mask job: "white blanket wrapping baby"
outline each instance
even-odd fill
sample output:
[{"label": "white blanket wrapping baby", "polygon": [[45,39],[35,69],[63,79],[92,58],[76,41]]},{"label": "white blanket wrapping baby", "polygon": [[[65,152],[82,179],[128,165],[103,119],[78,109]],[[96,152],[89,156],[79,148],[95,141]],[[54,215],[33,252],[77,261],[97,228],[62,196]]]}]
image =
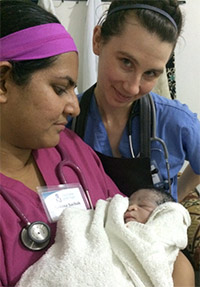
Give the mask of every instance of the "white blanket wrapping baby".
[{"label": "white blanket wrapping baby", "polygon": [[159,287],[173,287],[172,276],[173,264],[180,249],[186,248],[187,242],[187,229],[190,224],[190,217],[188,212],[182,205],[173,202],[165,203],[159,206],[154,210],[146,224],[134,222],[124,223],[124,213],[128,206],[128,198],[124,198],[120,194],[107,201],[101,200],[98,201],[95,210],[83,210],[71,208],[65,209],[58,221],[57,232],[54,245],[51,246],[43,257],[28,269],[22,276],[17,286],[24,287],[115,287],[150,287],[154,286]]}]

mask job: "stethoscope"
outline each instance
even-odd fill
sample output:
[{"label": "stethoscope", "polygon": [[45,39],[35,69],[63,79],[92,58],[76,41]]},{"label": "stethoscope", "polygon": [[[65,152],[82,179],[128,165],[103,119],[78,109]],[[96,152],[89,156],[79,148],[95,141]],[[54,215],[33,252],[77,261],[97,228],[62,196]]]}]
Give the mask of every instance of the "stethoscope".
[{"label": "stethoscope", "polygon": [[[170,171],[169,160],[167,147],[164,141],[160,138],[156,137],[156,114],[155,105],[153,100],[151,96],[149,97],[152,110],[152,135],[150,139],[151,142],[156,141],[160,143],[163,149],[165,162],[167,173],[167,183],[170,195],[171,193],[171,186]],[[129,117],[128,126],[128,134],[129,144],[131,155],[134,159],[135,157],[135,155],[133,150],[132,133],[132,116]],[[162,150],[161,151],[162,153]]]},{"label": "stethoscope", "polygon": [[89,194],[89,190],[87,186],[85,178],[79,166],[78,166],[68,159],[68,155],[66,154],[65,150],[60,147],[61,146],[56,146],[56,148],[60,155],[62,160],[61,161],[58,165],[57,168],[57,175],[59,179],[59,180],[62,184],[66,184],[67,182],[63,172],[63,167],[70,167],[74,172],[77,176],[82,187],[83,188],[87,203],[88,203],[87,206],[91,209],[93,209],[94,208]]},{"label": "stethoscope", "polygon": [[[24,224],[24,226],[20,233],[20,238],[23,245],[27,248],[32,251],[39,251],[45,248],[49,244],[51,236],[51,230],[48,224],[41,221],[36,221],[31,223],[15,203],[13,199],[9,195],[5,189],[0,185],[0,192],[2,196]],[[79,167],[68,159],[66,152],[58,146],[56,148],[60,154],[62,159],[57,166],[57,175],[61,183],[63,184],[67,183],[63,171],[64,166],[70,167],[76,174],[83,188],[86,198],[88,204],[86,205],[93,210],[93,206],[86,183],[86,181]]]},{"label": "stethoscope", "polygon": [[28,220],[26,216],[20,211],[18,207],[6,191],[1,185],[0,187],[0,192],[9,205],[17,215],[24,224],[25,225],[22,229],[20,233],[20,237],[21,241],[25,247],[27,247],[29,250],[36,251],[44,249],[49,243],[51,235],[51,231],[49,225],[41,221],[36,221],[32,223]]}]

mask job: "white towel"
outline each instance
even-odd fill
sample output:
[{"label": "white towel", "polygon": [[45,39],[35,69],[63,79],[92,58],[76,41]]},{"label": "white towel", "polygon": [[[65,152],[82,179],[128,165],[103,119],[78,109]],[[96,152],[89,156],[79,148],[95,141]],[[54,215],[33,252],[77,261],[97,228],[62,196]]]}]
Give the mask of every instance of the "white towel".
[{"label": "white towel", "polygon": [[125,268],[134,283],[138,287],[151,287],[155,286],[164,287],[173,287],[172,277],[173,265],[180,249],[184,249],[187,244],[187,229],[191,222],[190,217],[188,212],[180,203],[168,202],[159,206],[154,210],[146,224],[142,224],[137,222],[130,222],[125,225],[123,215],[126,209],[123,200],[114,198],[110,203],[105,228],[113,251]]},{"label": "white towel", "polygon": [[157,208],[150,218],[146,225],[135,222],[124,224],[124,213],[128,206],[128,199],[117,194],[111,201],[98,200],[95,210],[65,209],[58,222],[55,243],[42,258],[30,267],[22,276],[16,287],[107,287],[172,287],[173,284],[171,275],[174,261],[180,248],[184,248],[187,243],[187,227],[190,223],[190,218],[186,209],[177,203],[167,203]]}]

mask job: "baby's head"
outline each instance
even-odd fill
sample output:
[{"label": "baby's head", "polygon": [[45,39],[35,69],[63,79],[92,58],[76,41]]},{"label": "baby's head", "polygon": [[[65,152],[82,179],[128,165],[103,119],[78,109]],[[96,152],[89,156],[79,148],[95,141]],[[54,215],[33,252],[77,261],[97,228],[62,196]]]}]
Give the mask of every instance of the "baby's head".
[{"label": "baby's head", "polygon": [[146,223],[150,215],[157,206],[166,202],[172,201],[173,202],[175,201],[171,195],[163,190],[152,188],[148,189],[140,189],[132,194],[129,199],[129,206],[127,210],[124,215],[125,224],[126,223],[130,221],[136,221],[142,223]]}]

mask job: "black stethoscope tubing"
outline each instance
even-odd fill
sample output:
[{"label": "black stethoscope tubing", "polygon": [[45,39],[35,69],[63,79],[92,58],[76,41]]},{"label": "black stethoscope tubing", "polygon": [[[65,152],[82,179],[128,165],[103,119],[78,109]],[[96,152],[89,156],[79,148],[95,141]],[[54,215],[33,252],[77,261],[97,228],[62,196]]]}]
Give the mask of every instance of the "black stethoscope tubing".
[{"label": "black stethoscope tubing", "polygon": [[[156,141],[160,143],[163,149],[167,173],[168,183],[169,192],[171,195],[171,184],[170,173],[170,169],[168,153],[167,147],[164,141],[160,138],[156,137],[156,114],[155,105],[151,96],[149,97],[152,110],[152,125],[153,123],[152,132],[152,136],[150,139],[151,142]],[[132,109],[131,114],[128,121],[128,133],[129,145],[132,157],[135,158],[134,151],[133,151],[132,132],[132,119],[134,115],[134,107],[133,110]]]}]

